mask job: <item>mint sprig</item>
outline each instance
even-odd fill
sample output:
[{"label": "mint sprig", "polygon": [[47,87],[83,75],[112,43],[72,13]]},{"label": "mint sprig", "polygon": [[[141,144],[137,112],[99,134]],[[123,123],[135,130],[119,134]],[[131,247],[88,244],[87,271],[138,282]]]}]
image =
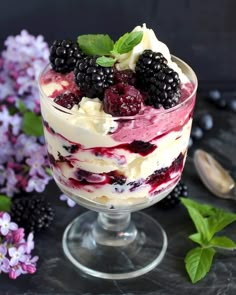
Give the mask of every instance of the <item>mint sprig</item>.
[{"label": "mint sprig", "polygon": [[233,222],[236,221],[236,214],[231,213],[219,208],[204,204],[201,204],[195,201],[185,198],[181,198],[181,202],[186,208],[195,226],[197,233],[191,234],[188,238],[199,245],[188,252],[185,258],[185,266],[188,274],[192,282],[195,283],[204,278],[210,270],[213,260],[214,255],[219,248],[229,250],[236,250],[236,243],[229,238],[225,236],[220,236],[216,235],[220,231]]},{"label": "mint sprig", "polygon": [[139,31],[137,32],[133,32],[127,33],[122,36],[114,43],[112,39],[107,35],[98,34],[96,35],[94,34],[82,35],[77,38],[77,41],[81,49],[85,54],[90,55],[97,55],[99,56],[96,61],[98,65],[105,67],[109,67],[113,66],[117,59],[119,55],[130,52],[136,45],[140,43],[143,37],[143,31]]}]

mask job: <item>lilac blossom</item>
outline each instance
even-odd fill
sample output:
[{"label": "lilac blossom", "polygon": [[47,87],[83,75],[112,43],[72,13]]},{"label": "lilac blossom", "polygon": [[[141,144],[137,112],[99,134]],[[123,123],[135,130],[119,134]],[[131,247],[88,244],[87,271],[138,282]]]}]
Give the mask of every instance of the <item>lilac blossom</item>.
[{"label": "lilac blossom", "polygon": [[35,190],[37,192],[43,192],[45,189],[45,187],[48,183],[51,178],[48,176],[43,177],[45,178],[41,178],[35,175],[29,179],[28,184],[26,188],[26,192],[31,192]]},{"label": "lilac blossom", "polygon": [[70,207],[74,207],[76,204],[76,202],[71,199],[66,195],[65,194],[61,194],[60,196],[60,200],[65,201],[66,201],[68,206]]},{"label": "lilac blossom", "polygon": [[4,236],[5,236],[10,232],[8,231],[13,231],[17,230],[18,227],[16,223],[12,222],[11,221],[9,214],[5,213],[4,213],[0,219],[0,233]]},{"label": "lilac blossom", "polygon": [[[19,276],[23,274],[31,274],[35,273],[36,269],[37,256],[32,256],[31,252],[34,248],[34,242],[32,233],[30,233],[26,240],[25,236],[24,229],[17,226],[18,225],[11,226],[12,222],[8,213],[0,212],[0,220],[2,220],[9,225],[8,232],[7,234],[3,234],[1,230],[0,231],[0,272],[7,273],[11,279],[15,279]],[[2,228],[0,224],[0,230]]]},{"label": "lilac blossom", "polygon": [[0,189],[0,191],[6,194],[7,196],[12,197],[14,194],[19,192],[19,190],[16,185],[17,185],[18,181],[16,176],[14,170],[10,168],[7,168],[6,177],[6,186]]},{"label": "lilac blossom", "polygon": [[29,158],[26,161],[30,168],[29,175],[32,176],[37,175],[44,176],[45,174],[45,169],[44,171],[43,166],[45,162],[45,157],[43,155],[39,154],[34,154],[36,155],[33,155]]}]

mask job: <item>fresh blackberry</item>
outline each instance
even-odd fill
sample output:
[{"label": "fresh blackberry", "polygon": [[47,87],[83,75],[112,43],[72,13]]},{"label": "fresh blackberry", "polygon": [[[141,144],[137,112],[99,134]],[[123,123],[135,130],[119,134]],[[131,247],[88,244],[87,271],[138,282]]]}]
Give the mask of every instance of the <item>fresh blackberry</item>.
[{"label": "fresh blackberry", "polygon": [[135,74],[132,70],[126,69],[127,70],[118,71],[115,67],[114,69],[114,82],[115,84],[122,83],[129,84],[134,86],[136,82],[136,78]]},{"label": "fresh blackberry", "polygon": [[20,226],[24,228],[27,233],[32,232],[39,232],[44,229],[48,228],[54,218],[54,211],[51,207],[50,203],[42,196],[32,196],[30,197],[23,197],[13,198],[13,204],[12,202],[11,213],[12,219]]},{"label": "fresh blackberry", "polygon": [[73,70],[75,66],[77,61],[85,56],[80,49],[77,43],[70,40],[55,40],[50,48],[50,57],[49,57],[51,65],[54,71],[62,73],[67,73]]},{"label": "fresh blackberry", "polygon": [[165,209],[173,208],[180,203],[180,197],[188,197],[188,190],[187,186],[182,182],[184,181],[180,181],[171,193],[170,193],[163,199],[157,204],[161,205],[159,206]]},{"label": "fresh blackberry", "polygon": [[75,81],[79,88],[82,94],[90,98],[94,98],[99,97],[97,98],[103,99],[104,91],[114,83],[114,72],[112,67],[102,67],[96,63],[97,56],[87,56],[87,57],[78,61],[74,70],[75,77]]},{"label": "fresh blackberry", "polygon": [[134,87],[130,85],[121,83],[118,84],[113,86],[112,86],[105,91],[104,100],[104,111],[107,113],[111,114],[113,116],[132,116],[138,114],[141,109],[142,97],[141,93]]},{"label": "fresh blackberry", "polygon": [[167,61],[164,56],[160,53],[149,50],[145,50],[140,56],[136,64],[136,68],[135,68],[137,80],[137,87],[148,94],[144,104],[152,106],[155,108],[159,108],[162,106],[166,109],[170,108],[178,104],[180,97],[180,81],[178,73],[176,72],[167,65]]},{"label": "fresh blackberry", "polygon": [[81,99],[79,97],[72,93],[64,93],[62,94],[61,94],[54,99],[54,102],[68,109],[70,109],[75,105],[79,103]]}]

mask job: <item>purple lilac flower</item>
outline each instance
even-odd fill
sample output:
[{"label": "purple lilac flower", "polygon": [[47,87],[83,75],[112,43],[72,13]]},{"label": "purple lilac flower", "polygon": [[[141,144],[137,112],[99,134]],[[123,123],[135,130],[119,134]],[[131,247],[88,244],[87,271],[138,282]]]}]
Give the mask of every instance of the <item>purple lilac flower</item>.
[{"label": "purple lilac flower", "polygon": [[26,192],[31,192],[35,190],[35,191],[39,192],[43,192],[45,188],[45,187],[48,183],[51,178],[50,177],[45,175],[45,177],[43,178],[41,178],[35,175],[29,179],[28,184],[26,188]]},{"label": "purple lilac flower", "polygon": [[31,156],[31,157],[26,160],[26,162],[29,166],[30,168],[29,175],[32,176],[37,175],[37,174],[41,176],[45,176],[45,169],[44,171],[43,166],[45,162],[45,157],[42,155],[38,153]]},{"label": "purple lilac flower", "polygon": [[16,152],[15,156],[17,161],[19,162],[23,160],[25,158],[23,157],[29,156],[36,153],[40,147],[40,146],[36,141],[36,137],[31,136],[31,137],[24,134],[20,134],[17,139],[14,147]]},{"label": "purple lilac flower", "polygon": [[6,179],[6,170],[4,166],[2,165],[0,165],[0,185],[3,185]]},{"label": "purple lilac flower", "polygon": [[0,126],[0,151],[1,149],[0,156],[0,164],[3,164],[9,161],[13,154],[14,154],[12,145],[11,144],[9,141],[8,137],[5,130],[3,126]]},{"label": "purple lilac flower", "polygon": [[6,245],[2,244],[0,244],[0,275],[1,273],[2,272],[7,273],[9,269],[9,259],[6,257],[7,253],[7,249]]},{"label": "purple lilac flower", "polygon": [[0,191],[6,194],[7,196],[12,197],[14,194],[19,192],[19,190],[16,185],[17,185],[18,181],[15,174],[14,170],[10,168],[7,168],[6,175],[7,183],[6,181],[6,186],[0,189]]},{"label": "purple lilac flower", "polygon": [[65,194],[61,194],[60,196],[60,200],[65,201],[66,201],[68,206],[70,207],[74,207],[76,204],[76,202],[71,199],[66,195]]},{"label": "purple lilac flower", "polygon": [[26,247],[23,245],[22,245],[17,248],[16,247],[12,247],[8,249],[9,255],[11,257],[10,260],[10,266],[14,266],[18,264],[20,262],[24,263],[27,259],[26,252]]},{"label": "purple lilac flower", "polygon": [[12,231],[17,230],[18,227],[16,223],[12,222],[11,223],[10,215],[8,213],[4,213],[0,219],[0,233],[4,236],[5,236],[10,232],[8,231]]},{"label": "purple lilac flower", "polygon": [[[10,216],[8,213],[0,212],[0,272],[8,273],[8,274],[11,279],[15,279],[22,274],[33,274],[36,270],[36,263],[39,257],[35,256],[31,256],[31,252],[34,248],[34,242],[32,233],[31,232],[26,240],[25,239],[24,229],[19,227],[15,224],[11,222]],[[3,234],[2,231],[3,225],[8,231],[6,235],[6,229]]]}]

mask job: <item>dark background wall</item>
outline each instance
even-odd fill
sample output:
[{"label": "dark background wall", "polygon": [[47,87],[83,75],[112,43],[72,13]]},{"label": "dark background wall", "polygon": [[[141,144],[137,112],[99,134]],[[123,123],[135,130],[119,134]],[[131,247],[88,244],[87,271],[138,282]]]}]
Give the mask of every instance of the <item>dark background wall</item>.
[{"label": "dark background wall", "polygon": [[236,83],[236,10],[236,0],[230,0],[46,0],[17,0],[0,0],[0,36],[1,48],[5,38],[10,34],[18,34],[23,27],[33,34],[43,34],[48,42],[58,38],[76,38],[79,34],[88,33],[109,33],[114,39],[123,33],[131,30],[135,26],[144,22],[156,31],[158,38],[168,45],[172,53],[187,61],[195,70],[200,80],[206,83],[223,84],[233,88]]}]

